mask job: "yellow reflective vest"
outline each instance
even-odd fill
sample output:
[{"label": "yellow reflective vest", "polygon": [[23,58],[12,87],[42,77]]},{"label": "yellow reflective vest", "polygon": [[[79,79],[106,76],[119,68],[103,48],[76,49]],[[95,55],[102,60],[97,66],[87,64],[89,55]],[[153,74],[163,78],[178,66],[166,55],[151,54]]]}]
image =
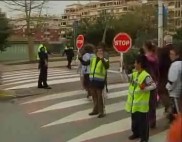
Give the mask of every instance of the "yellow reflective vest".
[{"label": "yellow reflective vest", "polygon": [[[89,74],[90,80],[96,79],[94,80],[103,81],[105,80],[106,72],[107,71],[104,66],[101,60],[96,64],[97,57],[95,56],[93,56],[90,61],[90,76]],[[109,61],[106,59],[105,59],[105,60]]]},{"label": "yellow reflective vest", "polygon": [[127,102],[126,101],[125,109],[126,111],[131,113],[140,112],[145,113],[149,111],[149,105],[150,91],[145,91],[141,90],[139,85],[143,83],[145,81],[146,77],[150,76],[145,70],[140,73],[139,75],[137,71],[136,71],[132,73],[132,78],[129,86]]},{"label": "yellow reflective vest", "polygon": [[39,55],[38,54],[43,46],[45,49],[45,53],[47,53],[47,48],[42,44],[40,44],[37,51],[37,60],[39,60]]}]

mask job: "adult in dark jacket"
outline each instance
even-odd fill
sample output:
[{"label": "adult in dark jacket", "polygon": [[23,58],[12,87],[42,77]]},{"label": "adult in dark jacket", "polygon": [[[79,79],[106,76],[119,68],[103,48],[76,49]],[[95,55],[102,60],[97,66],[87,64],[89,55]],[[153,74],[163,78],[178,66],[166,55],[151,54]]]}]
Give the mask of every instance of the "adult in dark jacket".
[{"label": "adult in dark jacket", "polygon": [[38,53],[39,61],[39,67],[40,71],[38,83],[38,88],[41,88],[50,89],[52,88],[48,86],[47,82],[47,78],[48,62],[48,52],[44,50],[47,49],[43,46],[45,45],[43,43]]},{"label": "adult in dark jacket", "polygon": [[65,47],[63,54],[63,57],[65,53],[66,54],[68,63],[67,66],[68,69],[71,69],[71,64],[74,56],[74,52],[73,47],[71,47],[68,43]]},{"label": "adult in dark jacket", "polygon": [[[145,41],[144,48],[144,54],[146,58],[146,66],[145,70],[149,73],[156,84],[158,83],[159,72],[158,63],[158,59],[156,53],[156,48],[152,43],[151,41],[147,41],[146,43]],[[149,118],[150,126],[151,128],[155,128],[156,126],[156,115],[157,99],[157,91],[156,89],[149,92],[151,93],[150,96],[150,102],[149,100],[150,105],[148,106],[150,106],[149,113]]]},{"label": "adult in dark jacket", "polygon": [[166,85],[168,81],[168,71],[170,67],[171,63],[171,61],[169,57],[170,50],[173,48],[172,39],[172,37],[168,36],[166,36],[165,41],[165,46],[162,48],[158,48],[157,53],[158,53],[159,63],[159,75],[160,73],[159,80],[158,89],[158,93],[160,97],[160,99],[165,108],[165,112],[168,112],[168,110],[170,106],[170,100],[168,92],[165,86],[166,86]]}]

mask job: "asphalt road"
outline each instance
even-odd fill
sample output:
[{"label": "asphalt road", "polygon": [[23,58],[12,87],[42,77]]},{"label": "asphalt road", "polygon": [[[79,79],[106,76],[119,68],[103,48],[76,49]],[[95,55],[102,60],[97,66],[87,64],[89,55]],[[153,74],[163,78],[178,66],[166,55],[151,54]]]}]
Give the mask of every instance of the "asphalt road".
[{"label": "asphalt road", "polygon": [[[20,95],[34,94],[35,95],[23,98],[18,98],[14,100],[4,102],[0,102],[0,120],[1,124],[0,131],[0,142],[79,142],[83,141],[92,142],[130,142],[127,137],[131,134],[130,125],[130,115],[124,111],[124,104],[126,100],[127,90],[128,83],[122,83],[121,76],[117,72],[119,68],[119,64],[112,64],[108,75],[109,81],[109,91],[106,101],[106,117],[100,119],[96,117],[91,117],[87,114],[92,111],[93,102],[87,99],[86,98],[86,93],[81,88],[79,76],[76,72],[76,68],[71,71],[63,68],[53,68],[49,70],[49,83],[52,87],[52,90],[36,89],[38,72],[34,69],[15,72],[8,72],[3,75],[3,79],[4,85],[1,87],[7,90],[13,90]],[[166,134],[168,126],[163,114],[163,109],[159,108],[157,112],[158,123],[156,129],[150,131],[150,142],[165,142]]]}]

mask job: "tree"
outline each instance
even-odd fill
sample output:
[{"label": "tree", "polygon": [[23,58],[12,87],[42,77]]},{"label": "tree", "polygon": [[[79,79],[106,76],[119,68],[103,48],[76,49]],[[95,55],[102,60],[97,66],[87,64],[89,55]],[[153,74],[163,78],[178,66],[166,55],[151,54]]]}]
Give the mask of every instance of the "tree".
[{"label": "tree", "polygon": [[[33,17],[32,19],[33,15],[33,14],[37,14],[40,18],[42,11],[43,5],[47,2],[46,0],[42,0],[38,1],[34,0],[23,0],[21,1],[11,0],[9,1],[4,1],[7,5],[8,8],[14,11],[17,11],[23,14],[24,16],[25,17],[20,20],[25,20],[26,22],[26,26],[25,24],[26,29],[26,33],[28,41],[28,48],[29,56],[29,60],[32,61],[34,60],[34,42],[31,29]],[[37,25],[39,25],[40,21],[37,21]]]},{"label": "tree", "polygon": [[101,41],[107,44],[108,44],[109,48],[112,44],[112,41],[114,37],[115,33],[115,32],[112,26],[114,24],[112,24],[114,17],[110,14],[109,14],[104,11],[102,12],[101,12],[99,16],[90,18],[85,18],[81,19],[79,23],[78,34],[84,34],[86,36],[87,42],[97,45]]},{"label": "tree", "polygon": [[174,35],[174,39],[178,40],[182,40],[182,28],[180,28],[176,30],[176,34]]},{"label": "tree", "polygon": [[125,32],[129,34],[133,40],[133,44],[137,44],[136,42],[140,41],[141,40],[151,39],[152,38],[157,37],[157,9],[155,6],[149,5],[145,5],[145,4],[141,6],[143,7],[138,7],[134,9],[134,11],[129,12],[124,15],[120,16],[121,17],[117,19],[114,24],[115,30],[118,34],[120,32]]},{"label": "tree", "polygon": [[0,51],[4,51],[8,44],[8,41],[7,40],[10,34],[10,28],[8,22],[8,20],[5,15],[6,14],[0,13],[0,24],[1,22],[0,31]]}]

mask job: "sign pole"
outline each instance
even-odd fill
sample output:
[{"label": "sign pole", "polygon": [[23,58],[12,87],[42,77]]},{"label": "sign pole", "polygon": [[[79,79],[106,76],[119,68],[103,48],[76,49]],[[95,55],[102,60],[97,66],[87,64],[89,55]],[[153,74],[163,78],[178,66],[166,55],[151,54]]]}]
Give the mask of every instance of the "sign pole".
[{"label": "sign pole", "polygon": [[124,72],[123,71],[123,53],[120,53],[120,73]]},{"label": "sign pole", "polygon": [[78,57],[80,49],[78,49],[77,51],[76,62],[76,66],[78,62]]}]

